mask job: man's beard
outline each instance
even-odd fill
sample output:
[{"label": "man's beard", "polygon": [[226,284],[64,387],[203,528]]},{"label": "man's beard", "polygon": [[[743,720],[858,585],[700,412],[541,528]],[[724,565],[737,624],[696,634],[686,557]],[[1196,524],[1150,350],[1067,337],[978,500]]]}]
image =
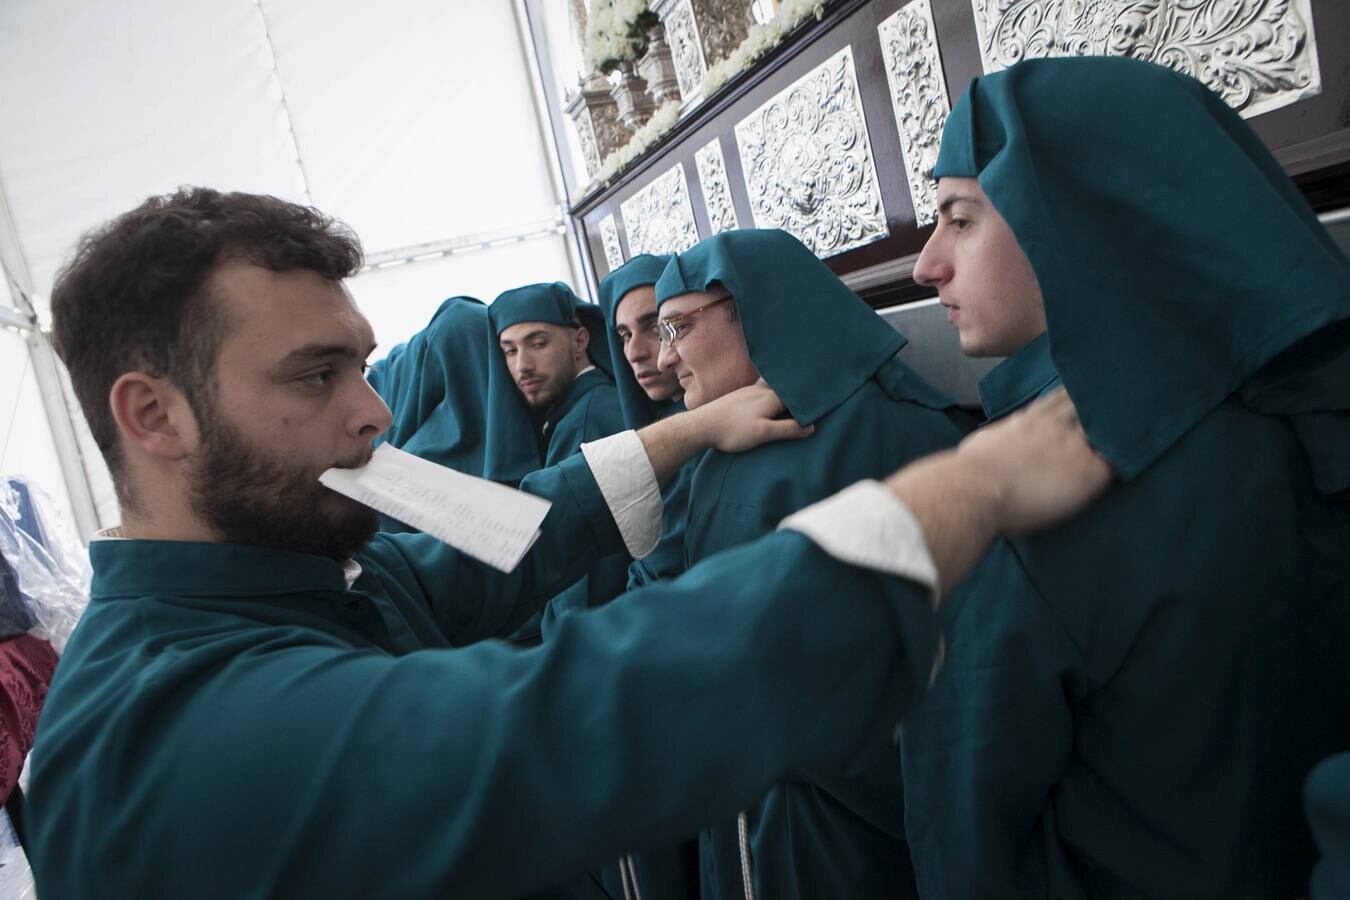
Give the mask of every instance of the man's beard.
[{"label": "man's beard", "polygon": [[[198,416],[203,437],[189,473],[192,510],[217,533],[222,541],[346,560],[362,548],[379,528],[379,513],[320,484],[315,473],[268,458],[249,445],[239,430],[209,409]],[[368,460],[368,454],[340,464],[354,468]]]}]

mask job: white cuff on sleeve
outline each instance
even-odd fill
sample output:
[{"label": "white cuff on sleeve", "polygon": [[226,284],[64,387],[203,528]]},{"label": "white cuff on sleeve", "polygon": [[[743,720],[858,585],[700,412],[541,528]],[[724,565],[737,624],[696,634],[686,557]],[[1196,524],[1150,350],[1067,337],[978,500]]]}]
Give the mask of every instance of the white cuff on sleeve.
[{"label": "white cuff on sleeve", "polygon": [[811,505],[787,517],[778,527],[799,531],[810,538],[827,553],[842,562],[903,577],[937,591],[937,573],[921,527],[908,508],[883,484],[874,480],[863,480],[826,499]]},{"label": "white cuff on sleeve", "polygon": [[663,503],[656,475],[641,440],[633,429],[581,444],[581,451],[612,514],[629,554],[635,558],[642,558],[654,549],[662,534]]}]

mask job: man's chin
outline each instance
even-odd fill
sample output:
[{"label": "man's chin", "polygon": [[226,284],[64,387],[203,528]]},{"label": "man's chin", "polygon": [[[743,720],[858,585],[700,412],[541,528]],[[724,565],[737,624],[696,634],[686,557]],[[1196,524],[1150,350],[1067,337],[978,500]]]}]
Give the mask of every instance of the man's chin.
[{"label": "man's chin", "polygon": [[663,385],[652,386],[651,388],[643,387],[644,392],[650,401],[654,403],[664,403],[676,397],[679,393],[678,386]]},{"label": "man's chin", "polygon": [[536,411],[542,411],[548,409],[557,399],[560,394],[550,393],[524,394],[525,402],[530,409]]}]

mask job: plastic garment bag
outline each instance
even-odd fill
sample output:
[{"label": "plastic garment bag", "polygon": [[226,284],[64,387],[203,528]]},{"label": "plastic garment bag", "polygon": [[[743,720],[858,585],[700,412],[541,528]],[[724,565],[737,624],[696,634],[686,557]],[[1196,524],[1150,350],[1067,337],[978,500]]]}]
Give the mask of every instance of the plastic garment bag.
[{"label": "plastic garment bag", "polygon": [[44,492],[20,476],[0,476],[0,639],[28,632],[49,641],[60,653],[87,605],[91,571],[87,551],[56,512],[54,505]]}]

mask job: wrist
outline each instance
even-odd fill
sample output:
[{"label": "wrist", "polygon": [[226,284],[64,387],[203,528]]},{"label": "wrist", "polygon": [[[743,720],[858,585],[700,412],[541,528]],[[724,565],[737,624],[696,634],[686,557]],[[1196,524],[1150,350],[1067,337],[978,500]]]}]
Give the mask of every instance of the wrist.
[{"label": "wrist", "polygon": [[908,507],[930,539],[944,541],[959,534],[960,540],[981,546],[990,542],[1000,533],[1001,511],[1005,493],[1001,482],[989,468],[973,457],[952,449],[931,455],[908,465],[888,478],[885,483],[895,496]]},{"label": "wrist", "polygon": [[713,446],[715,442],[715,427],[714,418],[709,405],[704,405],[686,412],[682,416],[685,420],[682,434],[691,457],[699,454]]}]

